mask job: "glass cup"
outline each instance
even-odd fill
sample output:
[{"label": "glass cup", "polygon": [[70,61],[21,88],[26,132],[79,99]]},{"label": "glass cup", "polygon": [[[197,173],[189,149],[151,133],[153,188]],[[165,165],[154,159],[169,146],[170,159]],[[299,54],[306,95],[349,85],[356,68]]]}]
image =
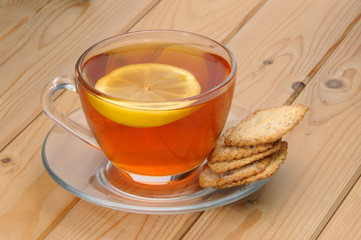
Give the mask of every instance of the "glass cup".
[{"label": "glass cup", "polygon": [[[45,86],[42,96],[42,108],[49,118],[72,134],[102,151],[121,175],[135,182],[145,184],[167,184],[185,179],[198,169],[210,153],[225,124],[231,105],[235,83],[236,62],[231,52],[221,43],[200,35],[188,32],[167,30],[150,30],[122,34],[101,41],[92,46],[81,55],[75,66],[75,77],[57,77]],[[130,71],[126,77],[126,84],[134,85],[141,70],[146,72],[151,68],[152,82],[159,82],[154,72],[163,68],[167,71],[175,70],[192,75],[198,84],[191,83],[191,90],[197,86],[201,88],[196,94],[179,99],[147,101],[143,99],[138,100],[137,95],[130,92],[124,95],[116,96],[98,87],[97,83],[101,81],[111,84],[121,71],[123,75],[125,67]],[[60,89],[68,89],[78,93],[86,120],[89,128],[83,126],[57,109],[53,102],[53,94]],[[185,87],[168,83],[161,88],[167,93],[176,91]],[[140,88],[149,90],[155,86],[149,84]]]}]

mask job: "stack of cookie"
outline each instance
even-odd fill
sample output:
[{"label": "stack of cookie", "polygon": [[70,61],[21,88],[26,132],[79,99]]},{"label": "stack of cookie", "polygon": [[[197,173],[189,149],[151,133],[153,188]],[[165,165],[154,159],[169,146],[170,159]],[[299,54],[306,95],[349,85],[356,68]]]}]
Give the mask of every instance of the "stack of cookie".
[{"label": "stack of cookie", "polygon": [[301,121],[309,108],[302,105],[296,106],[286,106],[256,111],[236,126],[227,130],[217,141],[216,145],[207,161],[207,164],[200,174],[199,181],[201,187],[226,188],[232,187],[252,182],[270,177],[276,172],[285,160],[287,153],[287,142],[282,141],[282,137],[296,126]]}]

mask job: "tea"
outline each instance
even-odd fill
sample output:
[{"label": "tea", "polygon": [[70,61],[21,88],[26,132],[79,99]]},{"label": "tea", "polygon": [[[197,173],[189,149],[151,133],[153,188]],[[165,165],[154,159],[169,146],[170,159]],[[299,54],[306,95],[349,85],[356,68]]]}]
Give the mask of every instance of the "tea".
[{"label": "tea", "polygon": [[[89,125],[103,151],[112,163],[127,172],[141,175],[160,176],[180,174],[200,165],[206,158],[223,128],[229,109],[234,87],[234,80],[231,85],[217,96],[203,101],[192,99],[185,101],[174,101],[169,105],[162,103],[149,107],[144,108],[140,105],[130,105],[124,101],[116,99],[98,98],[91,94],[82,85],[78,85],[78,90]],[[92,57],[85,62],[82,69],[84,79],[92,86],[99,89],[96,84],[107,79],[109,84],[110,74],[128,74],[129,70],[134,75],[139,68],[153,69],[152,71],[172,71],[188,76],[193,75],[196,82],[195,84],[190,76],[187,84],[191,86],[186,92],[199,87],[199,94],[205,93],[219,86],[229,75],[231,67],[227,61],[221,57],[197,47],[159,42],[161,43],[143,43],[117,48]],[[136,101],[146,101],[129,92],[123,96],[115,97]],[[173,87],[172,91],[181,87]],[[193,95],[198,94],[195,89]]]}]

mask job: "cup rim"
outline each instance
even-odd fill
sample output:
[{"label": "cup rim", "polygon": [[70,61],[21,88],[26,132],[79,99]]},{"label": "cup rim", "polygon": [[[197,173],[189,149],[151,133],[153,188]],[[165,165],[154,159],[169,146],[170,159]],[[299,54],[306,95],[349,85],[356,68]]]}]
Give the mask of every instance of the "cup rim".
[{"label": "cup rim", "polygon": [[[77,76],[81,76],[75,80],[79,82],[86,88],[88,92],[97,97],[114,101],[127,102],[140,105],[144,104],[148,105],[150,104],[154,104],[175,103],[187,101],[194,101],[205,97],[219,90],[228,85],[235,76],[237,67],[237,63],[235,58],[232,52],[223,44],[215,40],[203,35],[196,33],[185,31],[178,30],[160,29],[154,29],[150,30],[143,30],[127,32],[122,34],[118,34],[104,39],[97,42],[84,51],[82,55],[79,58],[76,64],[75,69]],[[206,91],[196,95],[190,97],[173,100],[163,101],[138,101],[115,97],[107,94],[98,90],[94,87],[89,84],[85,79],[81,68],[83,61],[87,54],[96,47],[101,44],[116,38],[129,36],[131,35],[147,33],[151,33],[153,32],[165,33],[167,32],[171,34],[173,33],[190,35],[195,37],[202,38],[210,42],[212,42],[224,49],[224,50],[231,60],[229,62],[231,70],[229,74],[226,79],[216,86]]]}]

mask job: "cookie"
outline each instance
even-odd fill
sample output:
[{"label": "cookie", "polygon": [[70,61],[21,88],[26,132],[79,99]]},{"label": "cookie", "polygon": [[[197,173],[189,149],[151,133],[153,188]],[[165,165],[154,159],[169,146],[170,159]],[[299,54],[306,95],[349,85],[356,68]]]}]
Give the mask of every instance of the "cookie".
[{"label": "cookie", "polygon": [[258,153],[264,152],[270,149],[274,146],[274,143],[266,143],[253,146],[245,146],[241,147],[235,146],[229,146],[224,143],[225,139],[225,135],[222,135],[217,141],[215,147],[210,156],[208,159],[209,162],[227,161],[231,161],[237,159],[245,158]]},{"label": "cookie", "polygon": [[287,152],[287,143],[283,141],[282,146],[280,151],[272,155],[272,158],[270,162],[264,171],[262,172],[247,178],[243,179],[239,181],[235,181],[231,183],[219,186],[219,188],[228,188],[253,182],[256,181],[268,178],[275,174],[280,167],[283,163],[286,158]]},{"label": "cookie", "polygon": [[261,159],[272,154],[277,151],[281,148],[281,140],[277,141],[273,144],[271,144],[275,146],[272,148],[267,150],[267,151],[252,155],[251,156],[239,159],[231,160],[233,161],[228,161],[208,162],[208,165],[214,172],[219,173],[223,173],[228,171],[231,170],[242,167],[248,164]]},{"label": "cookie", "polygon": [[256,161],[243,167],[233,170],[227,172],[222,174],[217,174],[208,166],[200,173],[199,180],[200,186],[204,188],[208,187],[212,187],[216,188],[223,185],[228,185],[236,181],[239,181],[257,174],[265,170],[267,166],[271,160],[271,156],[258,161]]},{"label": "cookie", "polygon": [[243,147],[241,146],[255,145],[273,142],[279,139],[296,126],[303,118],[309,108],[305,106],[301,105],[294,106],[290,105],[286,105],[278,108],[272,108],[264,110],[258,110],[234,127],[230,133],[225,138],[224,143],[227,145],[238,146]]}]

